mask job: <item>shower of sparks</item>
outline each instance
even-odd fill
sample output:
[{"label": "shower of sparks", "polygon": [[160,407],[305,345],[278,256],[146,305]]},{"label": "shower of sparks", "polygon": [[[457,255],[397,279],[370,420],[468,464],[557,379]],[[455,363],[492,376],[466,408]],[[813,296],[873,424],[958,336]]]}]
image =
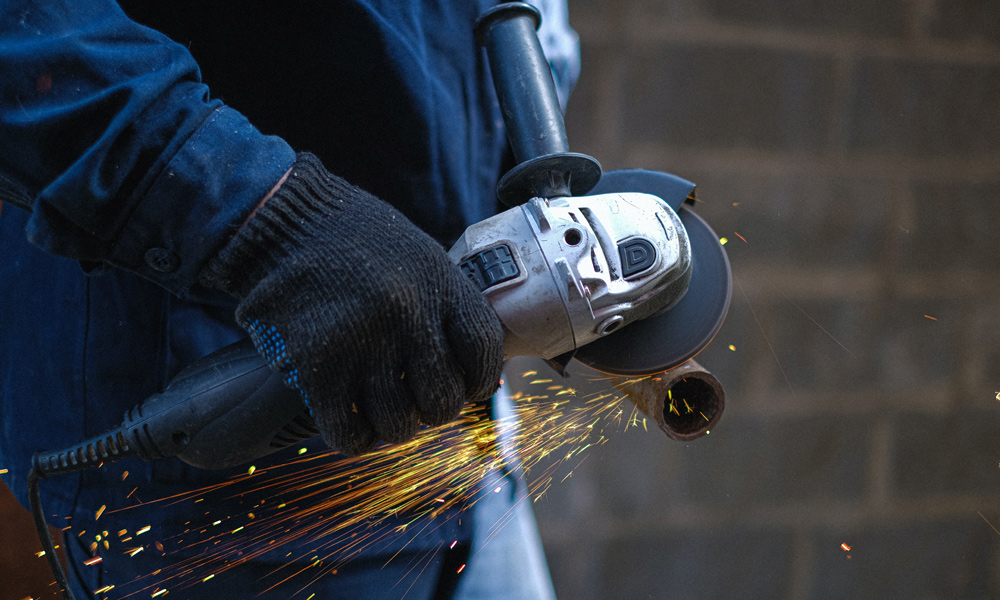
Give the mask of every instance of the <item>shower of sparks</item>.
[{"label": "shower of sparks", "polygon": [[[557,480],[556,471],[565,464],[571,471],[584,460],[587,449],[606,443],[605,427],[638,427],[637,409],[626,412],[622,395],[612,388],[582,396],[547,379],[531,379],[539,373],[529,370],[521,376],[541,392],[512,394],[512,416],[495,420],[484,405],[467,405],[456,422],[423,430],[412,442],[380,448],[364,457],[347,458],[331,453],[320,453],[236,477],[226,482],[144,504],[200,502],[215,495],[220,498],[245,497],[249,488],[260,496],[249,513],[241,512],[225,518],[207,514],[203,525],[193,521],[188,529],[156,542],[157,551],[178,554],[177,562],[118,587],[129,596],[191,587],[264,555],[283,557],[283,566],[268,575],[276,580],[261,593],[300,575],[304,588],[324,575],[331,574],[365,549],[379,549],[399,538],[410,539],[441,526],[440,516],[462,519],[460,514],[488,495],[506,488],[508,474],[519,462],[530,500],[539,500]],[[390,519],[399,524],[390,533],[376,526]],[[232,526],[217,532],[211,527],[229,519]],[[296,542],[295,551],[286,553],[282,547]],[[139,506],[128,506],[113,511],[133,510]]]}]

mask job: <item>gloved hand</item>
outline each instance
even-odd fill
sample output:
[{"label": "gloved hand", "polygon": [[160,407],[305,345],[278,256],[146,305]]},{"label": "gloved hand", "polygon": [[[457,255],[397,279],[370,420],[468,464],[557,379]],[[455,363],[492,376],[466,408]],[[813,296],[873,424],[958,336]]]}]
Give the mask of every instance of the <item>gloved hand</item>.
[{"label": "gloved hand", "polygon": [[494,310],[448,257],[441,246],[390,205],[327,172],[315,155],[300,154],[287,180],[201,273],[202,284],[229,292],[241,300],[235,316],[271,367],[285,373],[285,383],[301,391],[328,446],[354,456],[371,449],[379,440],[397,444],[414,437],[420,423],[437,426],[456,418],[464,401],[485,401],[497,389],[502,367],[502,327]]}]

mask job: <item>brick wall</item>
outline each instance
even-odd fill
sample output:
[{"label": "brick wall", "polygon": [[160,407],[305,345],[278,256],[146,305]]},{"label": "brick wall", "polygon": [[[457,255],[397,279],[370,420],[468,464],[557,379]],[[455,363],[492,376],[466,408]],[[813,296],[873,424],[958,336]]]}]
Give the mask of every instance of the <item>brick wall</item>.
[{"label": "brick wall", "polygon": [[560,598],[773,598],[1000,598],[1000,531],[1000,482],[1000,208],[1000,3],[990,0],[779,1],[775,0],[583,0],[571,3],[571,20],[581,35],[585,70],[567,115],[571,148],[594,155],[608,168],[641,167],[671,171],[699,183],[699,211],[728,242],[736,282],[731,312],[714,345],[698,358],[725,383],[728,410],[712,435],[685,445],[641,429],[618,433],[536,506]]}]

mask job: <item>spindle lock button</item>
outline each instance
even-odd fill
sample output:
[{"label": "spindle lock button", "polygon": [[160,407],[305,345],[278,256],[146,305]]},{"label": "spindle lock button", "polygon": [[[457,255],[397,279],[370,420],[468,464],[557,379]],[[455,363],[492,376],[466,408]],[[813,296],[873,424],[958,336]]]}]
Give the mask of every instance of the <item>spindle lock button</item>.
[{"label": "spindle lock button", "polygon": [[652,266],[656,260],[656,250],[652,243],[645,239],[641,238],[634,238],[621,242],[618,246],[623,272],[623,277],[626,279],[639,274]]},{"label": "spindle lock button", "polygon": [[510,248],[504,244],[499,244],[478,253],[460,263],[460,269],[483,291],[497,284],[517,278],[520,272],[516,261],[513,257]]}]

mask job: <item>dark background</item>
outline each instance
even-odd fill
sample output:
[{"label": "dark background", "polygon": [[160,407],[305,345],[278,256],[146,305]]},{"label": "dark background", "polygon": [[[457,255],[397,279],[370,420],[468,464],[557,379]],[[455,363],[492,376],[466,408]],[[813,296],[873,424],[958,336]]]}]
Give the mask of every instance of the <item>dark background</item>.
[{"label": "dark background", "polygon": [[[607,168],[642,167],[673,172],[698,183],[699,211],[728,243],[736,281],[729,320],[699,360],[722,380],[728,394],[726,414],[711,435],[685,445],[641,429],[618,432],[535,505],[559,596],[564,599],[651,598],[831,599],[838,598],[975,599],[1000,598],[1000,532],[1000,471],[1000,170],[1000,2],[993,0],[579,0],[571,4],[571,21],[582,38],[584,72],[566,116],[572,150],[592,154]],[[10,502],[0,501],[0,598],[16,600],[45,588],[27,582],[29,566],[48,582],[29,523],[14,522]]]},{"label": "dark background", "polygon": [[571,3],[571,22],[581,35],[584,70],[567,115],[571,148],[597,157],[606,168],[642,167],[673,172],[698,183],[699,212],[727,242],[736,280],[730,314],[713,345],[697,359],[721,379],[727,391],[727,411],[711,435],[685,445],[639,428],[618,434],[535,506],[560,598],[807,599],[871,598],[1000,599],[1000,535],[987,521],[1000,528],[1000,213],[1000,2],[984,0],[630,0],[580,0]]}]

